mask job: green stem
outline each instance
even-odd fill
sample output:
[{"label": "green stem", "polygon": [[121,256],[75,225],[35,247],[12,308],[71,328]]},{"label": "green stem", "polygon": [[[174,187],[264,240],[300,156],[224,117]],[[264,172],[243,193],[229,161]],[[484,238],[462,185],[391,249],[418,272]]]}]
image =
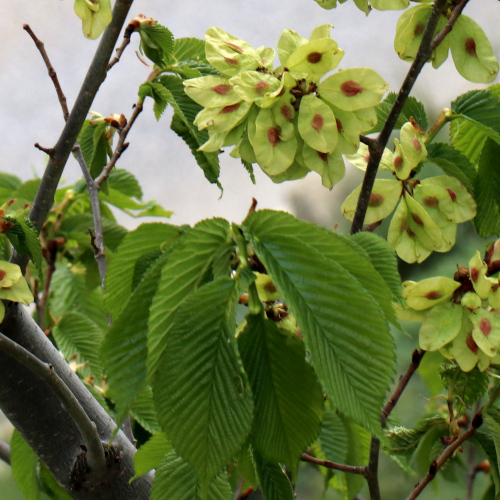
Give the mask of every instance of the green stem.
[{"label": "green stem", "polygon": [[429,129],[427,137],[425,140],[425,143],[428,144],[432,142],[432,141],[439,132],[447,122],[451,121],[452,113],[449,108],[444,108],[441,112],[432,127]]}]

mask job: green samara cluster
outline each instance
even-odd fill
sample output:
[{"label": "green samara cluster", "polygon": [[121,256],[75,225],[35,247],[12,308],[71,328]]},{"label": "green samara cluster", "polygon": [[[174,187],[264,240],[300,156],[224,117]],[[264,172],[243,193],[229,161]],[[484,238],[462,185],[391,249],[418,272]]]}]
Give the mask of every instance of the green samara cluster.
[{"label": "green samara cluster", "polygon": [[359,135],[372,129],[378,119],[374,108],[388,88],[388,84],[373,70],[368,68],[353,68],[341,70],[321,81],[324,75],[337,67],[344,53],[330,36],[331,24],[325,24],[314,29],[308,41],[293,30],[284,30],[278,44],[278,54],[281,65],[273,70],[275,51],[271,48],[253,48],[247,43],[218,28],[210,28],[206,33],[206,56],[211,65],[220,72],[222,76],[205,76],[184,81],[187,96],[205,108],[197,115],[194,123],[200,130],[207,129],[210,138],[200,149],[207,152],[216,152],[225,146],[235,146],[230,155],[249,163],[257,163],[274,182],[303,178],[311,170],[321,175],[323,185],[330,188],[344,176],[345,168],[342,155],[356,152],[359,145]]},{"label": "green samara cluster", "polygon": [[[383,154],[379,169],[392,172],[394,179],[376,179],[371,195],[365,220],[365,224],[371,224],[385,219],[396,209],[389,228],[387,240],[396,251],[400,258],[409,263],[422,262],[434,251],[447,253],[453,246],[456,239],[457,224],[472,219],[476,214],[476,203],[464,185],[456,178],[449,176],[440,176],[419,180],[414,178],[415,170],[427,156],[425,141],[426,133],[415,124],[408,122],[401,127],[400,140],[395,139],[394,153],[386,148]],[[361,184],[349,196],[342,205],[342,212],[349,221],[353,220],[361,188]],[[357,154],[345,156],[349,161],[360,169],[365,170],[370,156],[367,145],[361,144]]]},{"label": "green samara cluster", "polygon": [[491,364],[500,365],[500,284],[497,273],[500,268],[500,239],[487,250],[486,260],[482,260],[479,250],[470,261],[468,267],[459,266],[454,278],[440,277],[429,278],[417,283],[409,281],[403,283],[403,296],[406,301],[406,309],[397,308],[398,318],[405,320],[422,322],[419,334],[419,342],[422,349],[429,351],[439,351],[448,359],[457,361],[463,371],[470,371],[477,365],[480,370],[485,371]]}]

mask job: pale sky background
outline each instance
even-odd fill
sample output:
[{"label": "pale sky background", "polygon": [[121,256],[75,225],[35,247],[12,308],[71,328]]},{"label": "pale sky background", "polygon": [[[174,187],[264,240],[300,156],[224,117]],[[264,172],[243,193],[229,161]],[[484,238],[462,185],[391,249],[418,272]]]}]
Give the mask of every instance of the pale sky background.
[{"label": "pale sky background", "polygon": [[[2,27],[0,34],[0,169],[29,180],[35,171],[41,177],[45,162],[44,155],[32,146],[36,142],[51,148],[55,143],[64,124],[55,92],[40,55],[22,25],[27,22],[45,45],[71,108],[98,42],[84,39],[80,21],[73,12],[73,0],[2,0]],[[173,224],[194,223],[206,217],[221,216],[238,223],[244,218],[254,196],[259,202],[259,207],[288,210],[330,226],[342,220],[339,208],[343,199],[360,181],[360,174],[348,166],[348,179],[330,192],[322,187],[319,176],[311,172],[304,180],[275,185],[256,167],[257,186],[253,185],[241,164],[227,154],[222,155],[220,180],[224,188],[223,198],[216,186],[209,184],[184,143],[169,128],[171,114],[165,114],[157,124],[149,104],[129,135],[130,146],[118,164],[139,177],[146,199],[155,198],[175,214],[170,220]],[[156,19],[170,29],[176,38],[190,36],[202,38],[207,28],[217,26],[257,47],[263,45],[276,47],[281,31],[291,27],[307,38],[315,26],[326,23],[335,25],[332,36],[346,53],[340,67],[370,66],[378,71],[394,91],[398,90],[410,65],[398,59],[393,49],[395,29],[400,12],[373,12],[367,17],[348,2],[331,11],[322,10],[313,0],[211,0],[135,0],[129,19],[140,13]],[[102,114],[121,113],[130,116],[132,104],[137,100],[137,88],[147,78],[149,71],[135,56],[139,40],[134,34],[132,41],[118,65],[113,68],[92,108]],[[426,66],[412,94],[429,107],[429,122],[460,93],[482,86],[467,82],[456,72],[450,55],[446,63],[437,70]],[[498,34],[499,0],[471,0],[464,13],[479,23],[489,37],[496,55],[500,55],[500,38]],[[64,174],[68,183],[81,176],[76,162],[70,158]],[[131,227],[141,222],[120,217],[121,222]],[[0,438],[8,438],[4,431],[0,427]]]}]

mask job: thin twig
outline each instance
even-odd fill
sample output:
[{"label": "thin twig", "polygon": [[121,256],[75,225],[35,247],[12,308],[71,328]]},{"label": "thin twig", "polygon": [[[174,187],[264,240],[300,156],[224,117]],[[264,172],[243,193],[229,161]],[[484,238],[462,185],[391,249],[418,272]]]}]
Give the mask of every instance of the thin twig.
[{"label": "thin twig", "polygon": [[43,146],[41,146],[38,142],[34,144],[34,147],[40,150],[45,153],[50,157],[54,156],[55,152],[54,148],[47,148]]},{"label": "thin twig", "polygon": [[9,444],[1,440],[0,441],[0,459],[4,462],[9,465],[11,464],[10,455],[10,448]]},{"label": "thin twig", "polygon": [[377,139],[369,147],[370,151],[370,155],[358,201],[354,218],[351,228],[351,233],[354,234],[362,229],[369,201],[382,155],[398,118],[409,95],[424,65],[431,57],[433,48],[431,48],[436,28],[443,9],[448,0],[436,0],[424,32],[422,40],[414,60],[398,94],[395,102],[391,110]]},{"label": "thin twig", "polygon": [[47,243],[47,257],[46,255],[47,268],[44,287],[40,297],[36,297],[37,319],[37,323],[43,331],[45,311],[46,305],[50,291],[51,280],[56,268],[55,264],[58,244],[56,240],[52,240]]},{"label": "thin twig", "polygon": [[98,187],[108,178],[112,169],[115,165],[117,161],[128,146],[128,143],[124,143],[126,138],[135,121],[143,109],[143,101],[141,98],[135,105],[134,110],[128,122],[125,127],[121,130],[115,150],[113,155],[110,161],[104,168],[100,175],[94,181]]},{"label": "thin twig", "polygon": [[331,461],[316,458],[304,453],[301,457],[300,461],[312,463],[323,467],[340,471],[354,474],[365,475],[367,467],[365,466],[354,466],[336,463]]},{"label": "thin twig", "polygon": [[109,62],[108,67],[108,71],[116,64],[118,63],[126,47],[130,44],[131,36],[135,29],[137,23],[129,23],[125,30],[122,43],[116,50],[116,54],[114,58]]},{"label": "thin twig", "polygon": [[53,366],[40,360],[26,349],[1,333],[0,334],[0,351],[4,352],[26,367],[47,384],[56,394],[60,400],[63,406],[74,422],[80,432],[86,448],[87,454],[87,462],[91,470],[95,472],[105,471],[106,463],[103,447],[96,430],[95,424],[90,419],[72,392],[55,371]]},{"label": "thin twig", "polygon": [[438,458],[437,460],[433,461],[426,476],[417,484],[412,492],[408,497],[407,500],[413,500],[418,497],[429,482],[433,480],[437,473],[443,466],[448,459],[452,457],[455,452],[465,441],[471,437],[482,424],[483,420],[480,411],[474,417],[468,430],[465,432],[448,446],[445,449]]},{"label": "thin twig", "polygon": [[448,35],[452,29],[456,21],[469,1],[470,0],[461,0],[460,3],[455,6],[445,26],[441,30],[434,38],[431,44],[431,50],[433,51],[444,39]]},{"label": "thin twig", "polygon": [[33,40],[41,55],[44,61],[48,71],[48,73],[53,82],[63,113],[64,119],[66,122],[69,116],[69,111],[67,105],[67,101],[59,82],[56,71],[54,69],[50,61],[42,41],[38,39],[28,24],[24,24],[22,29],[26,30]]},{"label": "thin twig", "polygon": [[101,213],[99,197],[99,185],[96,180],[92,179],[79,145],[76,145],[73,149],[74,155],[80,166],[87,185],[87,189],[89,194],[94,225],[94,240],[93,242],[95,259],[97,263],[103,292],[105,288],[105,278],[107,269]]}]

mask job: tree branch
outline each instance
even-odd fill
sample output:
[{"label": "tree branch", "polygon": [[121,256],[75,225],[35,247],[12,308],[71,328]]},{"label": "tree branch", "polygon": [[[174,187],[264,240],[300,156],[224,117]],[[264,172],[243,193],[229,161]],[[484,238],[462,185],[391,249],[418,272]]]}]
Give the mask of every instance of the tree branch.
[{"label": "tree branch", "polygon": [[95,472],[104,471],[106,466],[106,462],[103,447],[96,430],[96,426],[90,419],[83,409],[81,405],[72,392],[56,373],[53,366],[40,360],[26,349],[10,339],[0,332],[0,350],[4,352],[25,366],[48,385],[56,394],[62,403],[65,409],[71,417],[80,432],[86,448],[87,454],[87,462],[91,470]]},{"label": "tree branch", "polygon": [[432,55],[433,48],[437,47],[438,43],[432,48],[433,37],[440,17],[447,0],[436,0],[434,6],[426,26],[420,46],[413,62],[399,92],[395,102],[390,112],[378,137],[369,147],[370,151],[370,156],[363,181],[351,229],[352,234],[361,231],[364,221],[379,164],[384,150],[398,118],[409,95],[423,67]]},{"label": "tree branch", "polygon": [[41,55],[47,67],[48,73],[54,84],[55,89],[62,109],[65,122],[69,116],[69,111],[67,105],[67,101],[65,96],[60,85],[56,72],[52,66],[42,41],[38,39],[28,24],[24,24],[22,29],[26,30],[33,40]]},{"label": "tree branch", "polygon": [[123,152],[125,151],[129,144],[125,142],[127,136],[135,121],[143,109],[143,99],[139,99],[135,105],[134,110],[128,122],[120,132],[118,141],[113,155],[109,163],[104,168],[100,175],[94,181],[98,187],[108,178],[112,169]]},{"label": "tree branch", "polygon": [[5,442],[1,440],[0,441],[0,459],[4,462],[9,465],[11,464],[10,455],[10,445]]},{"label": "tree branch", "polygon": [[326,460],[319,459],[304,453],[301,457],[300,461],[311,463],[327,468],[337,470],[348,473],[363,475],[366,475],[367,466],[353,466],[341,464]]},{"label": "tree branch", "polygon": [[426,476],[417,484],[412,492],[408,497],[407,500],[413,500],[418,497],[429,482],[433,480],[437,472],[442,468],[445,463],[465,441],[471,437],[482,424],[483,420],[480,411],[474,417],[468,430],[465,432],[448,446],[445,449],[438,458],[437,460],[433,461]]},{"label": "tree branch", "polygon": [[137,23],[129,23],[125,30],[122,43],[116,50],[116,54],[114,58],[109,62],[108,67],[108,71],[116,64],[118,63],[126,47],[130,44],[131,36],[135,29]]}]

